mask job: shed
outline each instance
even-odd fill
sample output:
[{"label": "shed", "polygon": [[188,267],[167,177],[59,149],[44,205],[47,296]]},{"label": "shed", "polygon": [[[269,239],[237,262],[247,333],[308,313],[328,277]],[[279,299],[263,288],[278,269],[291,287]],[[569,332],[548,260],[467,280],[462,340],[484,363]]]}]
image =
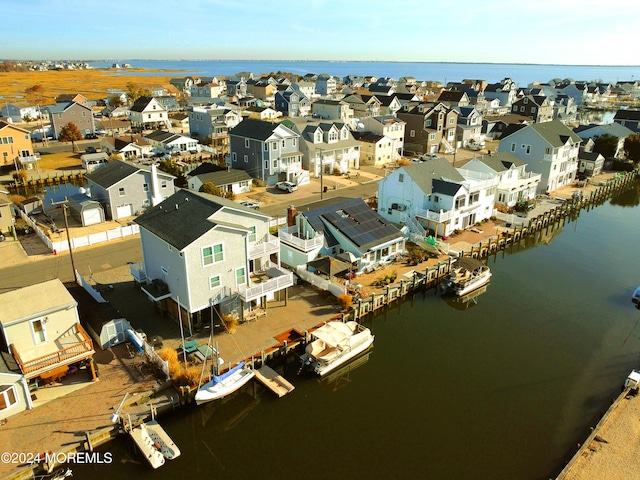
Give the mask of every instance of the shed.
[{"label": "shed", "polygon": [[90,334],[94,341],[101,349],[105,350],[128,340],[127,335],[127,331],[133,328],[127,319],[123,318],[116,308],[107,303],[102,304],[97,304],[87,316],[85,320],[88,333]]},{"label": "shed", "polygon": [[84,194],[77,194],[68,198],[68,202],[71,216],[81,223],[83,226],[87,226],[101,223],[105,221],[105,216],[103,208],[101,204]]},{"label": "shed", "polygon": [[81,155],[82,164],[82,168],[86,169],[87,172],[91,172],[104,164],[108,163],[110,157],[104,152],[97,153],[88,153]]}]

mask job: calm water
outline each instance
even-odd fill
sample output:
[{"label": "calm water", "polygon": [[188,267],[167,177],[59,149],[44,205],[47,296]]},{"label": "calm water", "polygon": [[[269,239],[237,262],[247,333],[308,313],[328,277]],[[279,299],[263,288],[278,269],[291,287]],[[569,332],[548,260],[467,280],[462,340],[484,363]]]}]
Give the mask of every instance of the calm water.
[{"label": "calm water", "polygon": [[[445,83],[449,81],[460,81],[464,79],[483,79],[491,83],[497,82],[506,77],[512,78],[519,86],[524,87],[535,81],[546,82],[554,78],[572,78],[576,80],[615,82],[619,80],[629,80],[640,77],[640,66],[590,66],[556,65],[503,64],[457,63],[399,62],[279,61],[239,61],[185,60],[181,61],[167,60],[114,60],[114,61],[90,63],[95,67],[111,67],[113,63],[129,63],[132,67],[156,70],[179,70],[188,71],[190,75],[211,76],[232,76],[241,72],[252,72],[257,75],[280,71],[304,75],[308,73],[326,73],[343,77],[347,75],[371,75],[398,79],[403,76],[413,76],[419,80],[435,80]],[[166,75],[166,72],[148,72],[144,74]]]},{"label": "calm water", "polygon": [[528,243],[488,259],[494,276],[486,292],[466,309],[454,308],[432,291],[421,293],[371,319],[368,323],[377,337],[371,354],[328,380],[296,375],[297,363],[293,360],[283,369],[297,390],[280,400],[257,384],[219,403],[183,410],[160,420],[182,451],[182,457],[154,472],[124,438],[105,447],[115,458],[113,466],[74,467],[74,478],[208,478],[236,480],[262,478],[442,479],[545,480],[556,475],[618,392],[628,372],[640,364],[640,312],[629,302],[632,291],[640,282],[637,251],[640,220],[640,182],[634,189],[568,222],[553,233],[548,230]]}]

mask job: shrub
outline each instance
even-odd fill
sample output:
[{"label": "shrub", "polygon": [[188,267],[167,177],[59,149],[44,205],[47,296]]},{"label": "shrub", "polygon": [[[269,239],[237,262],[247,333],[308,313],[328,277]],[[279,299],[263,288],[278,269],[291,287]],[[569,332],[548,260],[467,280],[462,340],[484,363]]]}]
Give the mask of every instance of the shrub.
[{"label": "shrub", "polygon": [[170,363],[173,362],[177,362],[177,351],[174,349],[167,347],[163,347],[158,350],[156,350],[156,352],[160,358]]},{"label": "shrub", "polygon": [[338,306],[339,305],[342,310],[347,310],[351,307],[353,300],[351,295],[347,294],[342,294],[337,297]]},{"label": "shrub", "polygon": [[237,316],[238,315],[232,314],[227,314],[223,313],[220,315],[225,325],[226,330],[231,334],[235,333],[236,330],[239,323]]}]

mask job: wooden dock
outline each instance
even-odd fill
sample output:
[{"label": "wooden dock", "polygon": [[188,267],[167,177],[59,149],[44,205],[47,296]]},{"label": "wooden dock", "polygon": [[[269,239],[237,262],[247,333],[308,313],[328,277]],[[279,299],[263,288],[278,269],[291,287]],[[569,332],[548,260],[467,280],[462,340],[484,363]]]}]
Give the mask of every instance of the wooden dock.
[{"label": "wooden dock", "polygon": [[255,370],[255,377],[266,387],[275,393],[279,398],[294,390],[295,387],[282,376],[265,364],[260,369]]}]

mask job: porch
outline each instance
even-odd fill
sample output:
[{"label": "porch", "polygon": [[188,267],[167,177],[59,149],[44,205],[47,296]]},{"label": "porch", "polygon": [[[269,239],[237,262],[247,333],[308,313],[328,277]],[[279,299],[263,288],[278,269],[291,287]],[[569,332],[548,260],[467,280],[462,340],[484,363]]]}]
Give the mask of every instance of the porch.
[{"label": "porch", "polygon": [[252,301],[293,285],[293,273],[278,266],[270,262],[266,262],[263,269],[257,272],[250,273],[249,284],[238,287],[238,292],[240,296],[245,303]]}]

